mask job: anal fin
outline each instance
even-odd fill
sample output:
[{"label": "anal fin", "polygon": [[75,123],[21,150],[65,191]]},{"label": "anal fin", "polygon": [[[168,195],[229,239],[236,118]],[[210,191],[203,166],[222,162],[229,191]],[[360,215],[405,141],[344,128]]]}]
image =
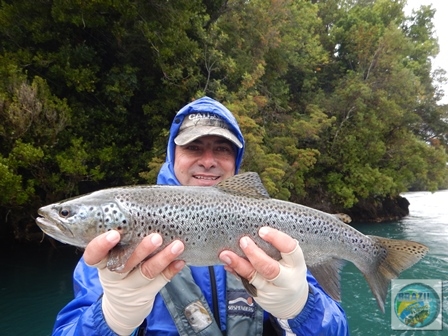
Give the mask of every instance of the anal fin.
[{"label": "anal fin", "polygon": [[340,271],[345,264],[344,260],[334,258],[322,263],[311,266],[307,266],[313,276],[315,277],[320,286],[324,289],[327,294],[337,301],[341,301],[340,278]]}]

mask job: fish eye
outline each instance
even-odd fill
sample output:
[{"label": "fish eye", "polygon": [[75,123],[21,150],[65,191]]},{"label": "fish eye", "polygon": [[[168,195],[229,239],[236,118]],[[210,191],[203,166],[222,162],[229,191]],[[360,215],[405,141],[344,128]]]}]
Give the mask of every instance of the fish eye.
[{"label": "fish eye", "polygon": [[68,217],[70,215],[70,211],[66,209],[61,209],[59,212],[60,216],[64,217]]}]

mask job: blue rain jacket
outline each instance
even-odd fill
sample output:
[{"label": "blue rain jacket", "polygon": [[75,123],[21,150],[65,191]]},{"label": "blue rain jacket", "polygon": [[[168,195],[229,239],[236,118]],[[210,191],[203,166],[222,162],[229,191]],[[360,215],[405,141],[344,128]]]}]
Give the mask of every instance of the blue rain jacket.
[{"label": "blue rain jacket", "polygon": [[[104,319],[101,308],[102,288],[99,281],[97,269],[87,266],[82,257],[75,269],[73,278],[74,288],[74,299],[63,308],[57,316],[52,335],[96,335],[101,336],[116,335],[108,326]],[[309,272],[307,276],[310,288],[309,298],[302,312],[293,319],[278,321],[284,331],[282,335],[348,335],[348,328],[345,314],[339,304],[328,296]],[[243,144],[244,140],[238,125],[233,115],[220,103],[208,97],[204,97],[187,105],[178,112],[171,126],[167,150],[166,161],[159,173],[157,183],[162,184],[179,185],[173,171],[174,151],[174,139],[185,116],[197,112],[213,112],[224,118]],[[161,296],[157,294],[152,312],[146,319],[147,335],[179,335]],[[227,313],[226,292],[226,272],[222,266],[214,266],[219,309],[221,320],[219,324],[225,330]],[[196,284],[201,288],[208,303],[212,306],[211,281],[208,267],[190,267]],[[241,164],[244,147],[237,150],[236,174]],[[268,318],[267,311],[264,318]]]}]

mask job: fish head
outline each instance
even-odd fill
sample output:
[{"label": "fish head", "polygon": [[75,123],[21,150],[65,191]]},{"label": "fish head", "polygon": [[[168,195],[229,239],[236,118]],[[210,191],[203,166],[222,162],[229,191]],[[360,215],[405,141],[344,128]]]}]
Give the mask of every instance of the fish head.
[{"label": "fish head", "polygon": [[42,217],[37,217],[36,222],[43,232],[55,239],[64,243],[80,247],[84,247],[95,237],[105,232],[112,230],[118,230],[122,236],[122,242],[127,233],[127,228],[130,221],[114,201],[100,202],[96,199],[91,200],[81,197],[48,205],[40,208],[37,213]]}]

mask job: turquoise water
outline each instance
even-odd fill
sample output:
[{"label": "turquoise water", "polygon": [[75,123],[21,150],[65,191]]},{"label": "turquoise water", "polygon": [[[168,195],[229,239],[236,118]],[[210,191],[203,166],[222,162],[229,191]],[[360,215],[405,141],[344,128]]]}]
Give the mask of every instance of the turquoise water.
[{"label": "turquoise water", "polygon": [[[19,246],[1,250],[3,257],[0,262],[0,335],[28,335],[39,336],[50,335],[56,314],[72,298],[72,288],[71,275],[74,267],[81,254],[74,247],[63,246],[55,250],[45,245],[26,248]],[[358,223],[353,226],[364,233],[392,238],[416,240],[430,247],[430,252],[425,258],[412,268],[402,273],[399,279],[439,279],[446,280],[448,268],[448,191],[443,191],[432,194],[424,192],[408,193],[404,195],[411,203],[410,216],[397,222],[377,224],[368,224]],[[385,315],[379,310],[367,284],[362,275],[352,264],[348,264],[343,270],[341,277],[342,281],[342,304],[347,314],[352,335],[448,335],[448,286],[443,287],[443,331],[400,331],[391,329],[391,293],[387,297]]]},{"label": "turquoise water", "polygon": [[[400,275],[400,279],[434,279],[446,281],[448,273],[448,191],[441,191],[436,193],[420,192],[403,194],[411,203],[409,216],[397,222],[377,224],[355,224],[354,227],[365,234],[376,235],[390,238],[415,240],[428,246],[430,250],[426,257],[410,269],[406,270]],[[442,297],[442,330],[437,331],[421,330],[391,330],[391,292],[388,296],[385,315],[379,310],[367,284],[362,275],[353,265],[349,264],[342,271],[342,304],[347,314],[352,335],[448,335],[448,288],[444,282]]]}]

